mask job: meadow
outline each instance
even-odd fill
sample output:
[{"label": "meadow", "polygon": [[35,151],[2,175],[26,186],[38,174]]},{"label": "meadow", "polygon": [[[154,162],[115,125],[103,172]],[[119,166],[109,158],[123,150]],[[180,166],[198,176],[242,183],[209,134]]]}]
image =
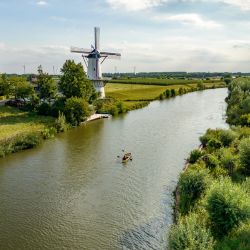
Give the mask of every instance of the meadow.
[{"label": "meadow", "polygon": [[109,83],[115,83],[130,84],[134,84],[153,85],[163,86],[174,85],[182,85],[197,84],[202,81],[203,82],[206,84],[207,83],[211,83],[215,84],[223,81],[220,79],[190,79],[177,79],[179,78],[173,79],[168,79],[148,78],[128,78],[126,79],[114,79],[109,81]]},{"label": "meadow", "polygon": [[[180,89],[184,90],[184,93],[194,91],[198,89],[201,80],[190,80],[168,79],[138,78],[133,79],[113,80],[108,83],[105,87],[106,96],[119,100],[119,101],[123,101],[129,110],[139,107],[142,102],[146,104],[153,100],[160,99],[160,95],[161,95],[167,90],[175,89],[176,95],[178,95]],[[209,80],[211,81],[205,81],[202,83],[205,89],[212,88],[225,87],[225,82],[215,80],[215,81]],[[132,82],[134,83],[128,83],[128,81]],[[143,82],[144,83],[138,83]]]},{"label": "meadow", "polygon": [[25,134],[35,132],[41,132],[46,128],[47,128],[52,125],[53,125],[55,118],[48,116],[41,116],[31,112],[22,111],[16,108],[7,106],[0,106],[0,141],[5,140],[7,140],[17,136],[21,134]]}]

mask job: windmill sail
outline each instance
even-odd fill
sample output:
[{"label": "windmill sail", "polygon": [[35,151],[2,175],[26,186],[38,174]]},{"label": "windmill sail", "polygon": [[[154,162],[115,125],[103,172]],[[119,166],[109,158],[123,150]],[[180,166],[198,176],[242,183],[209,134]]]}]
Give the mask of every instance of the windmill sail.
[{"label": "windmill sail", "polygon": [[119,53],[105,52],[100,52],[100,56],[102,57],[106,57],[108,59],[121,59],[121,54]]},{"label": "windmill sail", "polygon": [[101,52],[100,49],[100,28],[96,27],[95,26],[94,33],[94,38],[95,40],[94,45],[95,46],[91,45],[91,49],[87,49],[74,47],[71,47],[71,52],[75,53],[79,53],[82,54],[83,59],[87,61],[87,72],[88,78],[92,81],[94,88],[95,86],[96,91],[100,93],[100,97],[103,98],[105,97],[105,91],[104,89],[105,83],[103,80],[102,75],[101,64],[107,59],[120,59],[122,54],[118,53],[106,52]]},{"label": "windmill sail", "polygon": [[71,47],[71,52],[75,53],[88,54],[92,52],[92,50],[91,49],[87,49],[75,47]]},{"label": "windmill sail", "polygon": [[100,28],[96,27],[95,28],[95,48],[98,52],[100,49]]}]

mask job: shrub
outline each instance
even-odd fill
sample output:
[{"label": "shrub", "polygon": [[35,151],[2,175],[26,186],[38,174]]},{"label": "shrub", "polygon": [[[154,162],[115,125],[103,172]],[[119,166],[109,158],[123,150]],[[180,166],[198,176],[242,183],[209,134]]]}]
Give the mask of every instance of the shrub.
[{"label": "shrub", "polygon": [[191,152],[189,158],[189,163],[193,164],[194,163],[200,158],[203,154],[201,150],[196,149],[192,151]]},{"label": "shrub", "polygon": [[42,135],[44,139],[47,139],[54,138],[54,137],[57,132],[56,128],[54,127],[49,127],[51,128],[46,128],[42,131]]},{"label": "shrub", "polygon": [[169,89],[168,88],[165,92],[165,97],[168,98],[171,96],[171,93]]},{"label": "shrub", "polygon": [[237,134],[234,131],[230,130],[221,130],[219,134],[219,138],[224,147],[226,147],[230,146],[233,141],[237,138]]},{"label": "shrub", "polygon": [[205,84],[203,82],[199,82],[197,85],[198,90],[204,90],[205,88]]},{"label": "shrub", "polygon": [[202,159],[205,163],[207,168],[209,168],[211,170],[217,167],[217,165],[218,167],[220,163],[218,159],[215,155],[211,154],[207,154],[203,156]]},{"label": "shrub", "polygon": [[60,98],[56,100],[53,104],[51,108],[51,115],[55,117],[58,117],[59,115],[59,113],[64,113],[65,108],[65,104],[66,100],[65,98]]},{"label": "shrub", "polygon": [[37,110],[39,115],[43,115],[47,116],[51,115],[51,106],[47,103],[44,102],[44,104],[43,102],[40,106],[39,105]]},{"label": "shrub", "polygon": [[200,137],[200,141],[201,141],[203,147],[206,147],[208,143],[211,139],[217,139],[218,137],[218,130],[216,130],[208,129],[204,135]]},{"label": "shrub", "polygon": [[180,87],[178,91],[179,95],[181,95],[185,92],[184,91],[182,87],[181,88]]},{"label": "shrub", "polygon": [[181,174],[178,184],[178,185],[180,192],[180,213],[183,214],[187,214],[193,206],[196,201],[203,195],[210,182],[210,180],[209,175],[207,170],[203,170],[197,171],[193,170],[189,170]]},{"label": "shrub", "polygon": [[220,161],[222,166],[223,167],[228,170],[229,174],[232,175],[234,168],[235,170],[236,162],[236,158],[232,153],[230,149],[226,148],[222,148],[219,152],[220,157]]},{"label": "shrub", "polygon": [[222,143],[217,139],[216,139],[213,138],[209,140],[207,144],[207,146],[211,149],[218,149],[222,147]]},{"label": "shrub", "polygon": [[246,138],[242,140],[239,145],[239,157],[241,166],[244,168],[247,174],[250,174],[250,138]]},{"label": "shrub", "polygon": [[206,208],[208,212],[211,222],[214,235],[219,238],[224,236],[228,234],[232,229],[236,227],[242,222],[246,221],[250,216],[250,202],[249,197],[245,191],[241,187],[237,185],[232,183],[230,179],[226,178],[227,179],[221,179],[212,186],[208,194],[207,199],[207,204]]},{"label": "shrub", "polygon": [[65,105],[65,115],[67,120],[71,125],[76,126],[80,124],[81,122],[85,121],[90,114],[90,111],[88,103],[83,99],[81,98],[76,97],[72,97],[68,99],[67,98]]},{"label": "shrub", "polygon": [[125,106],[123,102],[118,102],[116,105],[118,109],[118,112],[124,114],[122,113],[126,113],[126,111],[127,111]]},{"label": "shrub", "polygon": [[113,116],[117,116],[119,114],[119,110],[118,110],[117,106],[113,106],[115,107],[112,107],[110,112]]},{"label": "shrub", "polygon": [[162,100],[164,99],[164,95],[162,93],[159,95],[159,99]]},{"label": "shrub", "polygon": [[175,89],[171,89],[171,97],[172,97],[176,96],[176,92]]},{"label": "shrub", "polygon": [[14,138],[5,145],[5,154],[21,151],[21,150],[33,148],[41,143],[41,136],[40,136],[36,133],[32,133],[30,134],[20,135],[15,138]]},{"label": "shrub", "polygon": [[215,250],[249,250],[250,248],[250,221],[246,222],[248,223],[241,224],[239,228],[233,231],[229,236],[224,238],[222,241],[217,243],[215,247]]},{"label": "shrub", "polygon": [[68,125],[67,124],[65,115],[59,111],[59,113],[58,117],[55,121],[55,125],[54,125],[58,133],[61,132],[63,132],[67,130],[68,129]]},{"label": "shrub", "polygon": [[195,214],[192,214],[188,216],[180,219],[180,221],[170,229],[169,238],[169,242],[168,244],[169,250],[212,250],[214,245],[214,241],[210,231],[207,228],[204,222]]}]

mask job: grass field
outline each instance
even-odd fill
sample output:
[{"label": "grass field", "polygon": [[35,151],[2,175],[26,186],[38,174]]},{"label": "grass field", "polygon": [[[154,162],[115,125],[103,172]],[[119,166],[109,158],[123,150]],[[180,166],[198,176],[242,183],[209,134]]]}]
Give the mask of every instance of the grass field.
[{"label": "grass field", "polygon": [[211,79],[207,80],[195,79],[166,79],[148,78],[131,78],[129,79],[117,79],[111,80],[108,82],[113,83],[134,84],[153,85],[159,85],[163,86],[172,85],[181,85],[192,84],[196,84],[202,81],[205,83],[218,83],[222,81],[219,79]]},{"label": "grass field", "polygon": [[[130,84],[112,83],[108,83],[105,88],[106,94],[106,96],[112,97],[118,99],[122,101],[150,101],[158,98],[161,93],[162,93],[168,89],[174,89],[178,91],[181,87],[187,89],[187,90],[193,88],[197,87],[197,84],[192,83],[180,85],[181,84],[175,85],[166,86],[150,85]],[[220,82],[216,83],[205,83],[206,88],[212,88],[214,84],[215,87],[220,87],[224,86],[224,83]]]},{"label": "grass field", "polygon": [[4,106],[0,106],[0,141],[9,139],[21,134],[43,131],[45,128],[53,124],[55,118],[51,117],[39,116],[33,113],[21,111],[15,108],[11,107]]}]

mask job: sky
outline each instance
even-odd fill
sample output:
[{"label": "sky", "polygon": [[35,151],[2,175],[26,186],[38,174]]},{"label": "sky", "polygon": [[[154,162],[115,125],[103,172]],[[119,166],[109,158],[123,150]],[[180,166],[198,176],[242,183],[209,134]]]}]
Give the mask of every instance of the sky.
[{"label": "sky", "polygon": [[35,73],[39,65],[43,66],[44,71],[59,74],[63,63],[68,59],[73,59],[77,62],[83,62],[80,54],[70,54],[70,47],[75,46],[85,48],[91,48],[91,44],[94,44],[94,27],[98,26],[101,30],[101,50],[113,52],[118,52],[122,54],[121,60],[106,60],[102,65],[103,72],[133,72],[135,68],[137,72],[183,71],[192,72],[202,71],[207,72],[250,72],[250,0],[0,0],[0,72],[22,74],[25,66],[26,73]]}]

